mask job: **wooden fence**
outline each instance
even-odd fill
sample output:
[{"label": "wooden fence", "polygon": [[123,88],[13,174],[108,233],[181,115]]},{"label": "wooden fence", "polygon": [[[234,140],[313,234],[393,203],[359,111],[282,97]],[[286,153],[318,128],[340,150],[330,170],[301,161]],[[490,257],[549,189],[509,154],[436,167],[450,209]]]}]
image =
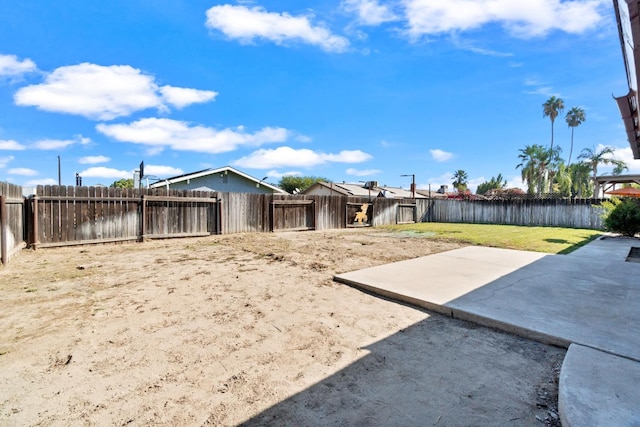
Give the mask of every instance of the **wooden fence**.
[{"label": "wooden fence", "polygon": [[381,198],[326,196],[299,196],[206,192],[158,189],[119,189],[100,187],[38,186],[36,194],[24,200],[21,187],[0,182],[0,254],[3,265],[27,243],[33,248],[165,238],[224,234],[297,230],[322,230],[418,222],[439,222],[482,223],[603,229],[597,199],[573,200],[544,199],[540,200],[521,199],[493,201],[481,200],[426,199],[402,200]]},{"label": "wooden fence", "polygon": [[24,200],[21,187],[7,183],[0,183],[0,260],[4,266],[14,254],[24,247],[25,235],[25,221]]},{"label": "wooden fence", "polygon": [[464,223],[477,223],[534,226],[549,226],[594,229],[604,229],[600,215],[601,211],[596,207],[601,203],[602,199],[522,199],[500,200],[473,200],[433,199],[430,207],[427,201],[418,200],[418,209],[422,214],[421,221]]},{"label": "wooden fence", "polygon": [[[258,232],[338,229],[357,226],[375,226],[414,221],[417,206],[405,200],[359,197],[325,196],[309,196],[265,195],[241,193],[219,193],[218,197],[221,205],[221,233],[228,234],[247,232]],[[364,215],[358,216],[365,221],[356,221],[356,215],[364,210]]]},{"label": "wooden fence", "polygon": [[36,194],[28,199],[30,223],[29,243],[32,248],[83,244],[116,242],[157,238],[200,236],[217,233],[219,229],[219,215],[215,193],[160,189],[142,190],[94,187],[37,186]]}]

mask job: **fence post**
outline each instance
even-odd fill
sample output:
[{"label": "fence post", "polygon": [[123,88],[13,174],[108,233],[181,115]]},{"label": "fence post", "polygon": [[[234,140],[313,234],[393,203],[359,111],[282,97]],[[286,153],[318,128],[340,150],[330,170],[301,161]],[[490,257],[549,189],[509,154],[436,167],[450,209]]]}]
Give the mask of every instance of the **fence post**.
[{"label": "fence post", "polygon": [[144,241],[144,237],[146,233],[146,202],[144,194],[142,194],[141,197],[141,206],[140,213],[141,211],[140,226],[140,239],[138,239],[142,242]]},{"label": "fence post", "polygon": [[31,229],[32,233],[30,245],[35,251],[37,249],[38,239],[39,228],[38,227],[38,198],[37,194],[32,196],[32,220]]},{"label": "fence post", "polygon": [[216,194],[217,198],[217,204],[216,202],[217,208],[216,223],[217,233],[215,234],[221,235],[223,234],[222,225],[222,212],[223,214],[222,198],[217,195]]},{"label": "fence post", "polygon": [[8,261],[7,252],[7,236],[8,238],[7,230],[8,226],[7,221],[6,196],[0,194],[0,256],[2,264],[6,265]]}]

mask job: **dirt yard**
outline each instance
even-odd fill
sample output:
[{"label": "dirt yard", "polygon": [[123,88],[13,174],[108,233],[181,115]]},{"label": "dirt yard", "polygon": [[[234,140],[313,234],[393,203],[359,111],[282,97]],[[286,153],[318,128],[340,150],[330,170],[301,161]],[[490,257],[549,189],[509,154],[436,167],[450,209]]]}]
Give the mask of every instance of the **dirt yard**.
[{"label": "dirt yard", "polygon": [[554,422],[555,374],[565,351],[385,300],[331,281],[334,274],[453,249],[459,246],[430,239],[369,229],[342,231],[214,236],[204,238],[24,251],[0,271],[0,426],[55,425],[135,425],[270,425],[501,426],[540,426]]}]

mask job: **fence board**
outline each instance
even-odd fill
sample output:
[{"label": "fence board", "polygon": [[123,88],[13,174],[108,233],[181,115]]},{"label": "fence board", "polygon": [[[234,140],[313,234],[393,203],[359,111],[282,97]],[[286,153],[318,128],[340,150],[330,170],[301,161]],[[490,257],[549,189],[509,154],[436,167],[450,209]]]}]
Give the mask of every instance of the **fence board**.
[{"label": "fence board", "polygon": [[196,192],[183,190],[149,189],[121,189],[98,187],[73,187],[39,186],[30,203],[24,203],[20,187],[0,182],[0,194],[4,199],[0,207],[4,224],[0,238],[3,262],[28,239],[35,247],[122,241],[150,238],[201,236],[217,233],[265,232],[286,230],[335,229],[351,226],[364,203],[371,204],[366,209],[367,222],[373,226],[420,221],[460,222],[524,225],[528,226],[537,225],[601,229],[602,225],[597,199],[573,200],[546,199],[542,200],[519,199],[511,200],[392,199],[380,198],[330,196],[295,196],[235,193]]},{"label": "fence board", "polygon": [[4,266],[9,262],[10,258],[18,252],[24,246],[25,234],[26,230],[24,197],[22,195],[22,187],[8,183],[0,183],[0,261]]},{"label": "fence board", "polygon": [[600,211],[597,207],[600,203],[601,199],[524,199],[502,200],[467,200],[445,199],[432,199],[429,203],[427,219],[422,219],[434,222],[477,223],[516,225],[529,226],[548,226],[595,229],[602,229],[603,225],[600,216]]}]

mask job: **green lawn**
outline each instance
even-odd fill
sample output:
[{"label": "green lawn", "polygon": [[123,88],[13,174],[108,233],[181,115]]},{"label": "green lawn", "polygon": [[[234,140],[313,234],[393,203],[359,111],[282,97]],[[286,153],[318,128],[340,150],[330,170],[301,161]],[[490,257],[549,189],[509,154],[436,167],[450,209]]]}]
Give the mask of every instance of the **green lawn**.
[{"label": "green lawn", "polygon": [[531,227],[500,225],[447,223],[419,223],[380,227],[398,232],[464,243],[476,245],[559,254],[566,254],[597,238],[601,233],[595,230],[548,227]]}]

